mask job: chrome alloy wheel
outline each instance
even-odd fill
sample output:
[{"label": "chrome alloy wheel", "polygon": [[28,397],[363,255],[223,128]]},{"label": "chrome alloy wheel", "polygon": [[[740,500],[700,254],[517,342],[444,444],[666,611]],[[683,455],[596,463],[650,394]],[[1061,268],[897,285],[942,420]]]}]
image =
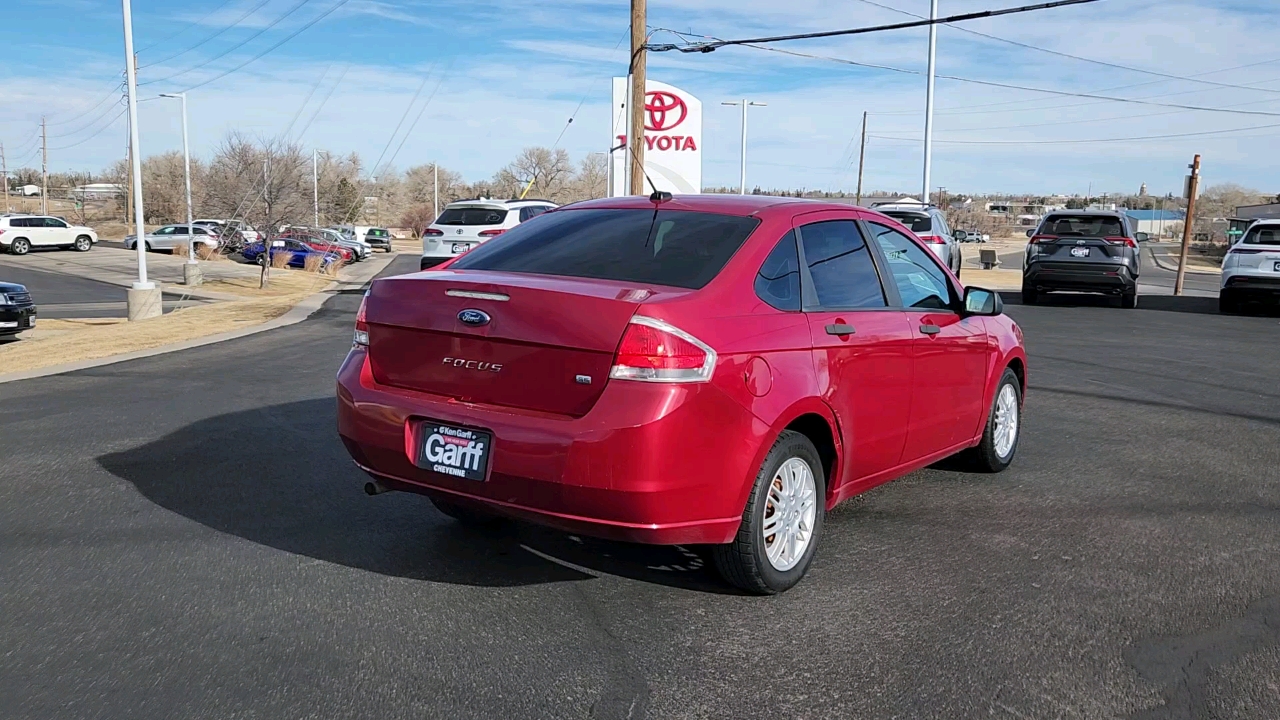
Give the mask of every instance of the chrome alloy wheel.
[{"label": "chrome alloy wheel", "polygon": [[1016,389],[1010,384],[1004,384],[1000,390],[996,404],[996,411],[994,441],[994,450],[1001,459],[1007,458],[1011,453],[1016,441],[1019,428],[1019,410]]},{"label": "chrome alloy wheel", "polygon": [[766,556],[772,567],[782,573],[799,564],[812,540],[815,525],[817,496],[813,472],[808,463],[797,457],[792,457],[781,464],[770,484],[764,506],[763,536]]}]

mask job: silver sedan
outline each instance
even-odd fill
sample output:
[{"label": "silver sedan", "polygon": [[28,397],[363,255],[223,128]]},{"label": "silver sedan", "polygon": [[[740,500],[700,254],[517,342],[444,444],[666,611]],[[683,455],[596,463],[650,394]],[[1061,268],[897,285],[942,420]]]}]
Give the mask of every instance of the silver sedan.
[{"label": "silver sedan", "polygon": [[[186,224],[166,225],[144,236],[144,247],[146,251],[159,250],[166,250],[171,251],[181,247],[186,247],[190,244],[191,238]],[[211,233],[208,228],[193,224],[190,229],[194,231],[195,242],[212,249],[217,248],[219,244],[217,236]],[[136,246],[136,234],[125,237],[125,247],[133,250]]]}]

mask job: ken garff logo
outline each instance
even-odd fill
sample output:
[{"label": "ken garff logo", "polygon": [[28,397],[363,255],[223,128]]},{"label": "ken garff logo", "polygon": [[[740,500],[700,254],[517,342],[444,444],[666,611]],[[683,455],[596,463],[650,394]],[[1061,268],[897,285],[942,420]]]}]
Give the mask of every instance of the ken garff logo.
[{"label": "ken garff logo", "polygon": [[472,326],[483,326],[491,323],[491,317],[483,311],[476,309],[464,309],[458,313],[457,319],[464,324]]},{"label": "ken garff logo", "polygon": [[645,110],[647,114],[646,129],[656,132],[670,130],[678,126],[686,119],[688,112],[685,102],[679,97],[672,93],[664,91],[651,91],[646,94]]}]

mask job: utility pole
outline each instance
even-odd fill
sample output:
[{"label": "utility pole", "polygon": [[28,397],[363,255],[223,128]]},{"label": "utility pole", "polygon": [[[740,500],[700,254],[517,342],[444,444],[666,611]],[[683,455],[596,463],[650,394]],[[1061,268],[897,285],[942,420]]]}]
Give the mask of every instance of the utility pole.
[{"label": "utility pole", "polygon": [[41,124],[42,164],[41,215],[48,215],[47,188],[47,127],[45,117],[42,115]]},{"label": "utility pole", "polygon": [[1196,154],[1190,167],[1192,173],[1188,176],[1185,190],[1188,204],[1181,249],[1180,258],[1174,290],[1174,295],[1179,296],[1183,293],[1185,274],[1195,217],[1195,205],[1198,192],[1201,156]]},{"label": "utility pole", "polygon": [[7,170],[7,163],[4,152],[3,143],[0,143],[0,176],[3,180],[5,211],[8,212],[11,208],[9,202],[9,188]]},{"label": "utility pole", "polygon": [[439,215],[439,200],[438,167],[438,163],[433,162],[433,223]]},{"label": "utility pole", "polygon": [[[929,194],[931,179],[932,149],[932,130],[934,110],[935,73],[936,51],[936,24],[929,25],[926,107],[924,138],[924,161],[922,195],[922,201],[927,205],[929,201]],[[936,21],[938,16],[938,0],[931,0],[930,21]]]},{"label": "utility pole", "polygon": [[865,153],[867,122],[868,112],[864,111],[863,116],[859,160],[857,184],[856,199],[855,204],[860,206],[862,197],[863,177]]},{"label": "utility pole", "polygon": [[138,279],[127,292],[127,317],[129,321],[141,320],[162,315],[162,303],[161,290],[147,279],[145,244],[144,212],[142,190],[139,132],[137,117],[137,86],[135,56],[133,45],[131,10],[131,0],[122,0],[122,4],[126,61],[126,81],[128,96],[128,111],[130,131],[131,159],[135,230],[135,244],[138,266]]},{"label": "utility pole", "polygon": [[260,288],[266,288],[269,283],[269,272],[272,262],[274,235],[272,228],[274,221],[272,214],[272,202],[270,188],[270,157],[269,152],[264,159],[264,191],[263,195],[266,212],[266,227],[262,235],[263,249],[262,258],[262,270],[260,276]]},{"label": "utility pole", "polygon": [[767,103],[750,102],[745,99],[735,102],[722,102],[721,104],[725,106],[741,106],[742,110],[741,125],[741,144],[740,187],[740,195],[746,195],[746,169],[747,147],[747,107],[754,106],[766,107]]},{"label": "utility pole", "polygon": [[938,207],[944,211],[946,210],[946,188],[942,186],[939,186],[938,201]]},{"label": "utility pole", "polygon": [[186,93],[180,93],[172,94],[162,93],[160,97],[180,99],[181,103],[184,164],[185,194],[187,217],[188,258],[184,268],[184,285],[193,286],[202,284],[197,258],[197,251],[193,226],[193,214],[187,116]]},{"label": "utility pole", "polygon": [[126,227],[132,223],[133,211],[132,178],[132,143],[131,139],[132,127],[131,120],[127,120],[126,145],[126,185],[125,189],[126,201],[126,208],[125,223]]},{"label": "utility pole", "polygon": [[314,226],[318,228],[320,225],[319,221],[318,202],[318,150],[313,149],[313,202]]},{"label": "utility pole", "polygon": [[646,42],[647,0],[631,0],[631,16],[630,20],[631,38],[631,58],[629,72],[631,79],[629,106],[629,141],[631,145],[629,176],[630,180],[629,189],[631,195],[646,195],[644,170],[645,152],[644,136],[645,132],[647,67],[647,58],[644,46]]}]

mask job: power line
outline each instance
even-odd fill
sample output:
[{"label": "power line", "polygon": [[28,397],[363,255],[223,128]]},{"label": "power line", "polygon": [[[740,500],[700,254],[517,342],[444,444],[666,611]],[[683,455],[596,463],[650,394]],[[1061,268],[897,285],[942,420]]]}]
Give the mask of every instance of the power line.
[{"label": "power line", "polygon": [[135,52],[142,53],[164,42],[168,42],[197,26],[203,24],[209,19],[235,1],[233,0],[225,0],[222,4],[199,19],[186,25],[183,29],[173,34],[149,44]]},{"label": "power line", "polygon": [[423,104],[413,122],[409,127],[395,151],[387,161],[387,165],[390,166],[409,137],[427,108],[431,103],[446,78],[451,65],[449,65],[441,75],[432,93]]},{"label": "power line", "polygon": [[[297,30],[270,47],[240,64],[222,73],[185,89],[180,92],[187,92],[210,84],[240,70],[277,49],[318,23],[349,2],[351,0],[340,0],[323,13],[305,24]],[[303,5],[310,0],[302,0]]]},{"label": "power line", "polygon": [[370,168],[370,177],[376,176],[384,158],[391,145],[395,140],[404,122],[413,108],[430,78],[434,73],[434,64],[424,76],[419,86],[412,97],[410,102],[407,106],[383,150],[378,157],[377,161]]},{"label": "power line", "polygon": [[56,134],[55,137],[63,138],[76,135],[97,125],[101,120],[114,112],[117,108],[108,106],[105,112],[101,113],[92,120],[77,129],[61,133]]},{"label": "power line", "polygon": [[[1267,129],[1280,128],[1280,123],[1270,124],[1223,130],[1114,138],[1046,140],[937,140],[933,142],[952,144],[983,145],[1036,145],[1081,144],[1143,141],[1208,136]],[[889,136],[869,135],[876,139],[919,143],[922,139]]]},{"label": "power line", "polygon": [[295,141],[301,140],[311,125],[316,119],[320,113],[341,83],[350,68],[349,64],[344,67],[333,85],[318,105],[316,109],[310,116],[299,132]]},{"label": "power line", "polygon": [[120,112],[115,115],[108,123],[97,130],[92,134],[74,143],[62,146],[47,148],[50,150],[62,150],[76,147],[89,141],[95,138],[103,132],[110,128],[127,113],[127,108],[121,108]]},{"label": "power line", "polygon": [[160,82],[164,82],[176,77],[204,67],[226,56],[251,42],[276,26],[312,0],[299,0],[296,4],[269,24],[251,35],[246,39],[237,44],[233,45],[218,55],[186,69],[162,78],[141,83],[138,85],[148,85]]},{"label": "power line", "polygon": [[830,31],[734,40],[718,40],[711,42],[695,43],[684,46],[672,44],[658,44],[646,43],[643,49],[653,52],[678,51],[688,53],[696,52],[707,53],[722,47],[737,45],[756,45],[784,41],[857,35],[884,31],[904,29],[1002,16],[1076,5],[1089,4],[1100,0],[1056,0],[1053,2],[960,14],[931,20],[927,19],[909,22]]},{"label": "power line", "polygon": [[53,127],[69,124],[94,112],[101,107],[108,100],[112,98],[119,98],[123,90],[123,79],[113,90],[87,109],[72,117],[55,122],[48,122],[47,125]]},{"label": "power line", "polygon": [[[1199,79],[1194,76],[1182,76],[1123,65],[1116,63],[1083,57],[988,34],[960,26],[948,25],[946,27],[963,32],[1020,47],[1087,63],[1174,80],[1198,83],[1224,88],[1252,90],[1257,90],[1273,93],[1280,93],[1280,90],[1245,86]],[[857,0],[862,3],[912,17],[924,19],[921,15],[882,4],[873,0]]]}]

